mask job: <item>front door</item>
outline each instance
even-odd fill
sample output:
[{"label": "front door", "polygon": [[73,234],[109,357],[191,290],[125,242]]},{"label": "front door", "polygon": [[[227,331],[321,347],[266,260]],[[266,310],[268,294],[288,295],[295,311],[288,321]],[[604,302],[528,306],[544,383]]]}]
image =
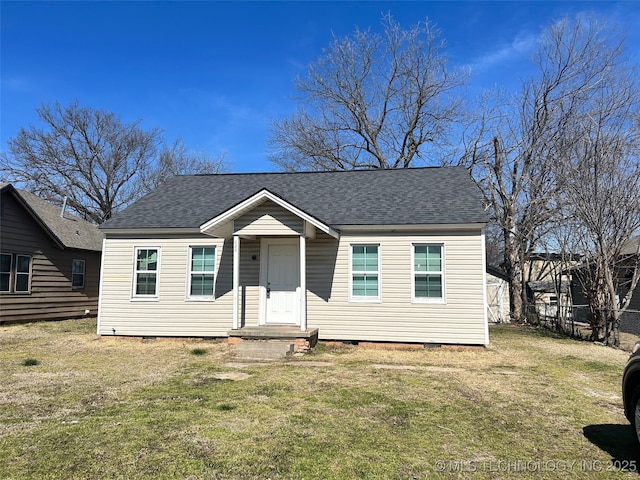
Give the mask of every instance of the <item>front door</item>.
[{"label": "front door", "polygon": [[268,253],[266,281],[266,313],[265,320],[267,324],[278,324],[299,325],[299,308],[298,293],[300,286],[299,275],[300,271],[299,264],[298,244],[297,243],[271,243],[267,244]]}]

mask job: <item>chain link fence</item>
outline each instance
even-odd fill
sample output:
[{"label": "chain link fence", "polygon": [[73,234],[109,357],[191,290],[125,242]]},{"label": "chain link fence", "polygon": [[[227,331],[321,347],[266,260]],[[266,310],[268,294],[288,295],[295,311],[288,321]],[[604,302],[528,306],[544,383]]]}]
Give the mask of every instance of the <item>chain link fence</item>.
[{"label": "chain link fence", "polygon": [[[531,324],[541,325],[553,330],[561,330],[572,335],[577,335],[578,331],[590,327],[591,323],[591,314],[588,305],[579,305],[565,306],[542,304],[528,305],[527,315],[527,319]],[[620,332],[632,334],[640,336],[640,311],[636,310],[627,310],[621,315],[620,322]]]},{"label": "chain link fence", "polygon": [[[627,310],[620,316],[620,332],[624,333],[628,333],[640,336],[640,311],[636,310]],[[588,305],[575,305],[573,308],[573,316],[575,321],[582,324],[590,325],[591,319],[590,309]]]}]

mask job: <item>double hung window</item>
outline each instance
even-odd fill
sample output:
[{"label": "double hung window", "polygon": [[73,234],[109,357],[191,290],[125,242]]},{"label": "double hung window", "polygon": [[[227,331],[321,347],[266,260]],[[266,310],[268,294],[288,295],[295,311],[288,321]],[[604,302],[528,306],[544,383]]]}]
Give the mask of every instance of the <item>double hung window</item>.
[{"label": "double hung window", "polygon": [[11,286],[12,260],[12,254],[8,254],[2,253],[0,256],[0,292],[11,292]]},{"label": "double hung window", "polygon": [[351,245],[351,283],[350,294],[351,300],[360,301],[380,301],[380,259],[379,257],[380,249],[378,244]]},{"label": "double hung window", "polygon": [[31,293],[32,265],[32,255],[18,254],[2,253],[0,256],[0,292],[7,293]]},{"label": "double hung window", "polygon": [[31,267],[31,255],[23,255],[17,254],[16,257],[15,286],[14,291],[17,292],[26,293],[30,291]]},{"label": "double hung window", "polygon": [[85,288],[85,260],[79,259],[74,259],[72,263],[72,287],[78,289]]},{"label": "double hung window", "polygon": [[135,250],[135,261],[134,282],[133,293],[134,297],[145,298],[157,298],[158,294],[159,251],[159,248],[141,248],[137,247]]},{"label": "double hung window", "polygon": [[439,244],[413,244],[413,300],[417,302],[444,302],[444,286],[443,245]]},{"label": "double hung window", "polygon": [[215,246],[206,246],[204,247],[190,247],[190,258],[188,294],[188,298],[193,299],[214,299],[215,271]]}]

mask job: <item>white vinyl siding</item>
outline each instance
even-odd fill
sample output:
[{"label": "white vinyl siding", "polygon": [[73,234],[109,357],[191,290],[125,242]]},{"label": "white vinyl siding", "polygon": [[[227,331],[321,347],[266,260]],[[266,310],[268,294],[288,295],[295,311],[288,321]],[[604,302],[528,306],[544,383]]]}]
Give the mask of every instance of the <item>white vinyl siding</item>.
[{"label": "white vinyl siding", "polygon": [[364,301],[380,301],[380,249],[378,244],[363,244],[361,245],[351,245],[351,251],[350,300],[359,302]]},{"label": "white vinyl siding", "polygon": [[139,299],[157,299],[158,295],[159,279],[158,279],[160,256],[160,249],[157,247],[135,247],[135,256],[133,283],[133,297]]},{"label": "white vinyl siding", "polygon": [[294,236],[303,234],[304,228],[304,222],[300,217],[271,201],[266,201],[234,220],[234,233],[244,236]]},{"label": "white vinyl siding", "polygon": [[[363,341],[484,345],[489,342],[485,329],[486,323],[482,237],[479,229],[455,232],[431,232],[370,234],[343,234],[339,241],[319,233],[316,239],[307,242],[307,322],[309,328],[318,328],[320,340],[358,340]],[[413,244],[442,244],[446,302],[428,303],[412,302],[412,279],[413,271],[411,253]],[[380,286],[381,303],[351,302],[349,293],[351,269],[350,249],[353,244],[380,243],[380,275],[383,280]]]},{"label": "white vinyl siding", "polygon": [[11,283],[12,261],[12,254],[8,254],[2,253],[0,256],[0,292],[11,292]]},{"label": "white vinyl siding", "polygon": [[72,288],[81,289],[85,287],[85,260],[79,259],[73,259],[72,264]]},{"label": "white vinyl siding", "polygon": [[16,256],[15,279],[14,292],[19,293],[30,293],[31,275],[31,255],[23,255],[17,254]]},{"label": "white vinyl siding", "polygon": [[444,252],[444,246],[440,244],[412,244],[412,264],[413,268],[412,277],[412,301],[428,303],[431,302],[438,302],[442,303],[445,301]]},{"label": "white vinyl siding", "polygon": [[215,246],[193,246],[189,248],[189,266],[187,299],[214,300],[215,273],[215,259],[216,251]]},{"label": "white vinyl siding", "polygon": [[[370,233],[343,233],[339,240],[318,231],[316,238],[306,240],[307,328],[318,328],[320,340],[345,340],[487,345],[482,237],[479,229],[458,232]],[[98,333],[104,335],[224,337],[232,327],[233,295],[232,283],[233,257],[233,240],[194,235],[188,238],[173,236],[166,238],[109,238],[105,240]],[[446,303],[412,303],[413,245],[429,245],[443,245],[443,262]],[[260,239],[249,240],[242,238],[240,244],[240,266],[238,307],[241,326],[259,325],[259,305]],[[351,302],[350,295],[352,269],[351,246],[379,244],[379,292],[382,302]],[[131,277],[134,261],[134,247],[145,245],[145,240],[161,248],[161,270],[157,302],[131,302]],[[189,271],[189,246],[215,247],[215,302],[186,301],[185,294]]]},{"label": "white vinyl siding", "polygon": [[[131,301],[131,278],[134,261],[134,246],[143,246],[146,239],[134,238],[107,238],[104,242],[99,322],[98,333],[102,335],[114,335],[188,337],[225,337],[232,326],[232,241],[202,235],[187,238],[173,237],[152,240],[161,250],[157,301]],[[247,307],[241,309],[241,321],[249,326],[253,320],[257,325],[258,311],[259,269],[260,241],[243,240],[241,244],[239,305]],[[186,300],[190,259],[189,246],[215,247],[216,276],[214,286],[215,302]]]}]

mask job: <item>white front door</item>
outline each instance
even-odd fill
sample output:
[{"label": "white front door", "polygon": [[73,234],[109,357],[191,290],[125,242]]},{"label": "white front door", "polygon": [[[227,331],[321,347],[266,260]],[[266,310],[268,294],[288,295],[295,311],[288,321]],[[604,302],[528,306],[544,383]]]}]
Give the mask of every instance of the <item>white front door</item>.
[{"label": "white front door", "polygon": [[270,324],[278,324],[299,325],[299,301],[298,294],[300,287],[300,275],[298,245],[297,243],[267,243],[266,300],[266,310],[265,323]]}]

